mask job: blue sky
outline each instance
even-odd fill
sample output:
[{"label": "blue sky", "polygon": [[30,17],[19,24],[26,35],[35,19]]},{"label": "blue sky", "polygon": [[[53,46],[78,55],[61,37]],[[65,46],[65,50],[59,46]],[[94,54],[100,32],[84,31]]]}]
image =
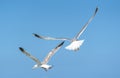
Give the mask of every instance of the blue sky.
[{"label": "blue sky", "polygon": [[[118,0],[103,0],[66,0],[30,0],[0,0],[0,31],[1,35],[0,44],[0,78],[60,78],[58,77],[67,78],[120,78],[120,40],[120,35],[119,37],[120,29],[119,19],[120,17],[120,10],[118,10],[120,1]],[[33,36],[32,33],[35,33],[47,36],[60,37],[66,37],[70,38],[74,37],[91,16],[95,9],[97,5],[99,8],[99,10],[97,14],[93,20],[85,31],[81,36],[80,39],[85,39],[85,41],[78,52],[68,51],[63,48],[69,44],[69,42],[65,42],[64,46],[58,51],[50,61],[49,64],[55,65],[52,69],[47,72],[46,72],[42,69],[40,69],[32,70],[32,66],[36,63],[30,59],[23,54],[19,51],[18,47],[24,47],[27,51],[41,60],[46,56],[48,52],[61,42],[62,41],[47,41],[38,39]]]}]

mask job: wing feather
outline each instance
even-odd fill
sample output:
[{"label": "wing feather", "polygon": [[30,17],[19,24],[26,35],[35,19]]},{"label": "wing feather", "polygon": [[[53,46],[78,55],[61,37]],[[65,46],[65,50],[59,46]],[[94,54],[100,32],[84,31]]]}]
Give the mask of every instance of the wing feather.
[{"label": "wing feather", "polygon": [[64,43],[64,42],[65,41],[61,42],[58,46],[51,50],[45,58],[43,62],[41,63],[43,64],[47,64],[51,57],[61,48]]},{"label": "wing feather", "polygon": [[36,63],[41,64],[41,63],[38,59],[27,52],[21,47],[19,47],[20,51],[30,58],[36,62]]},{"label": "wing feather", "polygon": [[92,21],[96,14],[98,10],[98,8],[97,6],[93,15],[87,22],[80,31],[74,38],[74,39],[78,39],[80,36],[84,31],[87,27],[90,22]]},{"label": "wing feather", "polygon": [[48,40],[72,40],[68,38],[55,38],[51,37],[43,36],[33,33],[34,36],[41,39]]}]

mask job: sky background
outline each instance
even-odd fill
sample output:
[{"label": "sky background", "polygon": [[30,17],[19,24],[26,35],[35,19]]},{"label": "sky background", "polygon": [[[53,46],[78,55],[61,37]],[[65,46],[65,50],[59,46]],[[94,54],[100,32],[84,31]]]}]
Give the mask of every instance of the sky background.
[{"label": "sky background", "polygon": [[[66,78],[120,78],[120,34],[120,10],[118,9],[120,6],[120,0],[0,0],[0,63],[0,78],[61,78],[59,77]],[[57,46],[61,41],[47,41],[36,38],[31,33],[35,33],[46,36],[59,37],[64,37],[73,38],[80,30],[83,26],[93,14],[96,7],[97,5],[99,8],[99,10],[95,17],[83,34],[81,35],[80,39],[85,39],[85,41],[81,47],[79,51],[75,52],[64,49],[64,47],[68,45],[70,43],[66,41],[62,48],[53,56],[49,62],[49,64],[54,65],[52,69],[47,72],[40,68],[41,69],[32,70],[32,66],[36,63],[27,57],[19,51],[18,47],[22,47],[30,53],[38,58],[42,61],[49,51]]]}]

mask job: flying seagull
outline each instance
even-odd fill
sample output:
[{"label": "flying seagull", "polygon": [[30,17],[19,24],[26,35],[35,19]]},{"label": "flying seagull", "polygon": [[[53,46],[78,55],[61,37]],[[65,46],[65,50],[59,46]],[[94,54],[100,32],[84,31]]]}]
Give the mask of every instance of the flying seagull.
[{"label": "flying seagull", "polygon": [[55,38],[51,37],[43,36],[33,33],[34,36],[41,39],[48,40],[67,40],[71,42],[71,44],[64,48],[68,49],[66,50],[71,50],[75,51],[79,50],[80,46],[83,44],[84,40],[78,40],[81,35],[85,30],[90,22],[92,21],[96,14],[98,10],[98,8],[97,6],[93,15],[91,17],[83,27],[74,38],[70,39],[71,38]]},{"label": "flying seagull", "polygon": [[64,41],[62,42],[58,45],[56,46],[58,47],[56,47],[50,51],[43,61],[43,62],[40,61],[35,57],[30,54],[21,47],[19,47],[20,51],[30,58],[36,62],[36,63],[33,67],[32,69],[40,68],[40,67],[44,69],[46,72],[47,70],[52,68],[52,65],[49,65],[47,64],[50,59],[61,47],[64,43]]}]

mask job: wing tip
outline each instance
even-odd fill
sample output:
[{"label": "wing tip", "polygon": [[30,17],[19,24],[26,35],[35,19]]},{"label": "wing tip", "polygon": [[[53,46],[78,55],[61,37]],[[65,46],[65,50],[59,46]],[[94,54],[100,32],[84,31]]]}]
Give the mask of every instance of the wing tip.
[{"label": "wing tip", "polygon": [[58,46],[59,47],[63,45],[65,41],[61,42]]},{"label": "wing tip", "polygon": [[97,5],[95,12],[96,14],[98,10],[99,9]]},{"label": "wing tip", "polygon": [[38,38],[40,38],[40,36],[38,34],[34,33],[33,34],[34,36]]},{"label": "wing tip", "polygon": [[21,47],[19,47],[19,50],[23,52],[26,51]]}]

